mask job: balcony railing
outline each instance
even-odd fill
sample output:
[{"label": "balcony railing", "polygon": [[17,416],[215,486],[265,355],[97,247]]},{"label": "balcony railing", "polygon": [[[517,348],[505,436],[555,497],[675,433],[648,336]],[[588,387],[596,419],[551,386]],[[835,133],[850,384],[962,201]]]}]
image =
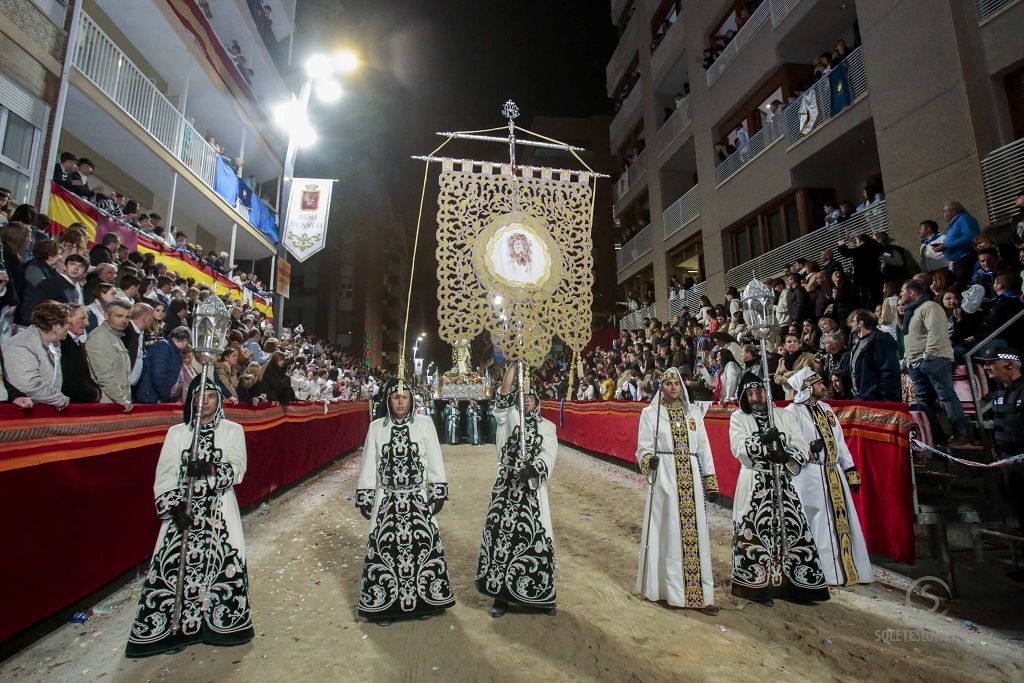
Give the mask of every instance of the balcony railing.
[{"label": "balcony railing", "polygon": [[700,297],[706,295],[708,290],[708,286],[707,281],[703,281],[688,290],[683,291],[681,297],[670,297],[668,306],[670,318],[681,313],[682,307],[687,307],[692,315],[696,315],[700,308]]},{"label": "balcony railing", "polygon": [[756,32],[768,21],[770,14],[770,4],[769,0],[764,0],[744,25],[735,35],[732,41],[728,44],[719,57],[706,71],[706,79],[709,86],[715,82],[751,40]]},{"label": "balcony railing", "polygon": [[690,125],[692,121],[690,106],[690,99],[688,95],[680,102],[671,115],[662,125],[657,134],[658,144],[658,155],[662,154],[675,138],[684,132]]},{"label": "balcony railing", "polygon": [[989,153],[981,162],[983,183],[990,223],[995,224],[1005,222],[1016,212],[1015,198],[1024,186],[1024,137]]},{"label": "balcony railing", "polygon": [[784,128],[781,117],[777,115],[750,138],[748,144],[727,157],[722,163],[717,166],[715,172],[717,185],[724,182],[765,151],[783,136]]},{"label": "balcony railing", "polygon": [[637,155],[631,166],[624,170],[616,182],[614,192],[615,202],[617,203],[634,187],[645,177],[645,165],[644,163],[646,148]]},{"label": "balcony railing", "polygon": [[644,318],[651,318],[655,316],[656,305],[651,305],[627,314],[620,321],[620,329],[625,330],[631,330],[640,329],[644,326],[642,322]]},{"label": "balcony railing", "polygon": [[653,247],[652,226],[649,224],[629,240],[618,250],[616,255],[617,261],[617,269],[621,271],[638,260],[645,255],[651,252]]},{"label": "balcony railing", "polygon": [[[808,92],[813,94],[816,110],[816,118],[812,119],[811,108],[802,105],[803,98],[791,104],[781,113],[788,145],[793,145],[818,129],[832,119],[831,110],[831,88],[830,79],[826,76],[818,79]],[[851,105],[869,92],[863,58],[862,48],[856,48],[845,60],[848,70],[847,80],[850,91]],[[843,109],[836,115],[842,114]],[[807,93],[803,97],[810,97]]]},{"label": "balcony railing", "polygon": [[1004,8],[1020,1],[1018,0],[977,0],[977,4],[979,24],[984,22],[999,12]]},{"label": "balcony railing", "polygon": [[616,112],[609,129],[609,136],[613,149],[619,147],[627,136],[635,126],[634,119],[642,114],[641,109],[641,83],[637,82],[624,101],[618,112]]},{"label": "balcony railing", "polygon": [[799,238],[727,270],[725,278],[726,287],[734,286],[739,288],[748,283],[753,275],[761,279],[778,275],[783,271],[784,267],[799,258],[817,259],[824,248],[832,249],[837,257],[846,267],[850,267],[851,263],[836,251],[838,239],[849,239],[857,235],[888,231],[889,227],[886,204],[884,200],[878,204],[835,226],[819,228]]},{"label": "balcony railing", "polygon": [[771,9],[771,18],[773,26],[777,26],[800,4],[802,0],[769,0]]},{"label": "balcony railing", "polygon": [[699,185],[694,185],[670,206],[663,214],[664,230],[665,238],[670,237],[695,220],[700,216],[700,202]]},{"label": "balcony railing", "polygon": [[174,156],[189,168],[210,188],[214,187],[217,153],[203,137],[157,88],[95,23],[88,15],[82,13],[79,33],[73,54],[73,65]]}]

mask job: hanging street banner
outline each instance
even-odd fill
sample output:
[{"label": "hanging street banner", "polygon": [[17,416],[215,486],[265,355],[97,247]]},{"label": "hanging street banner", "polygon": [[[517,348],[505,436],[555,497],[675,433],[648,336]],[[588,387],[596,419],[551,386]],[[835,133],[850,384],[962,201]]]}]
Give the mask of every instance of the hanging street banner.
[{"label": "hanging street banner", "polygon": [[291,184],[287,218],[285,223],[283,240],[286,250],[302,263],[325,247],[333,179],[324,179],[294,178]]},{"label": "hanging street banner", "polygon": [[291,265],[285,258],[278,257],[276,264],[276,292],[285,298],[289,298],[290,294],[290,287]]}]

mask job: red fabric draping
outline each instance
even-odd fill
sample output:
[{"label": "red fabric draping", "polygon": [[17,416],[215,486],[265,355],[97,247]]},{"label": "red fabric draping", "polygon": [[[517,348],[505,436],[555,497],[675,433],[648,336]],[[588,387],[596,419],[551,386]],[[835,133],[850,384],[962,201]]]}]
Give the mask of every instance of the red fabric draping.
[{"label": "red fabric draping", "polygon": [[[863,487],[853,496],[869,550],[902,562],[912,563],[914,559],[913,490],[909,452],[909,428],[912,423],[907,406],[894,403],[865,403],[835,401],[830,403],[839,417],[850,449],[863,481]],[[566,402],[564,406],[564,425],[560,419],[560,403],[555,401],[543,401],[543,415],[557,425],[559,440],[634,463],[640,414],[645,404],[632,402]],[[740,468],[739,463],[732,455],[729,443],[729,416],[736,406],[713,404],[705,419],[720,488],[724,496],[733,497]]]},{"label": "red fabric draping", "polygon": [[[159,525],[153,507],[153,477],[166,426],[181,420],[181,405],[139,406],[128,416],[113,406],[72,405],[61,416],[45,405],[24,412],[8,404],[0,406],[0,519],[4,520],[4,562],[0,564],[0,585],[4,586],[0,603],[0,642],[80,599],[144,560],[152,552]],[[248,472],[236,491],[241,506],[252,504],[363,443],[370,418],[365,401],[330,405],[326,415],[322,404],[300,404],[262,409],[231,407],[227,416],[243,425],[247,434]]]}]

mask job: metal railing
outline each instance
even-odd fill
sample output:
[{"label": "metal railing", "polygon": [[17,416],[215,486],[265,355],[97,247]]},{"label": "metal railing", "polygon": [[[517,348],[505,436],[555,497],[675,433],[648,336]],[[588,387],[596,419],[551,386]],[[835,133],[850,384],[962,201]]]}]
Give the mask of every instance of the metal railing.
[{"label": "metal railing", "polygon": [[669,237],[700,217],[700,202],[699,185],[695,185],[677,199],[663,214],[664,230],[665,239]]},{"label": "metal railing", "polygon": [[631,22],[621,36],[606,67],[605,73],[608,84],[613,87],[620,82],[632,62],[638,55],[637,27],[633,25],[641,22]]},{"label": "metal railing", "polygon": [[72,57],[72,64],[127,114],[210,187],[214,186],[217,152],[160,91],[156,86],[117,46],[87,14],[81,13],[79,34]]},{"label": "metal railing", "polygon": [[715,82],[750,41],[756,32],[767,23],[770,16],[770,2],[764,0],[734,37],[732,41],[726,46],[719,57],[706,71],[706,81],[709,86]]},{"label": "metal railing", "polygon": [[649,224],[641,230],[624,244],[616,253],[617,266],[618,272],[622,270],[635,262],[639,259],[652,251],[653,246],[652,229],[652,225]]},{"label": "metal railing", "polygon": [[889,226],[886,202],[883,200],[874,206],[835,226],[821,227],[799,238],[731,268],[725,273],[725,286],[741,287],[750,281],[752,273],[759,279],[777,276],[782,273],[785,266],[800,258],[817,260],[822,249],[832,249],[836,258],[849,269],[851,262],[837,252],[836,246],[839,239],[848,239],[857,235],[888,231]]},{"label": "metal railing", "polygon": [[[813,93],[815,107],[804,107],[802,98],[788,105],[781,113],[783,124],[788,145],[794,145],[832,119],[831,108],[831,84],[828,75],[818,79],[804,97],[810,97],[809,93]],[[868,85],[863,57],[862,48],[858,47],[849,54],[845,61],[848,71],[847,80],[850,92],[851,105],[868,93]]]},{"label": "metal railing", "polygon": [[645,177],[645,171],[644,156],[647,150],[645,147],[636,157],[633,162],[618,178],[615,185],[615,202],[617,203],[621,201],[623,197]]},{"label": "metal railing", "polygon": [[995,224],[1009,220],[1016,211],[1015,198],[1024,186],[1024,137],[989,153],[981,162],[982,177],[990,223]]},{"label": "metal railing", "polygon": [[675,138],[681,134],[691,125],[692,121],[690,106],[690,99],[688,95],[676,107],[672,114],[662,125],[657,134],[658,144],[658,155],[662,154]]},{"label": "metal railing", "polygon": [[771,18],[773,26],[778,26],[795,8],[803,0],[769,0],[771,8]]},{"label": "metal railing", "polygon": [[784,128],[781,117],[777,115],[763,127],[763,128],[750,137],[748,144],[737,150],[718,165],[715,170],[716,183],[720,185],[769,148],[783,136]]},{"label": "metal railing", "polygon": [[977,7],[979,24],[983,23],[1004,8],[1010,6],[1020,0],[977,0]]},{"label": "metal railing", "polygon": [[630,330],[641,329],[643,326],[643,318],[651,318],[655,316],[656,305],[651,305],[627,314],[620,321],[620,329],[625,330]]},{"label": "metal railing", "polygon": [[708,290],[708,285],[706,280],[691,288],[682,292],[682,297],[672,297],[670,292],[668,308],[670,317],[680,314],[683,308],[687,307],[692,315],[696,315],[700,308],[700,297],[706,295]]}]

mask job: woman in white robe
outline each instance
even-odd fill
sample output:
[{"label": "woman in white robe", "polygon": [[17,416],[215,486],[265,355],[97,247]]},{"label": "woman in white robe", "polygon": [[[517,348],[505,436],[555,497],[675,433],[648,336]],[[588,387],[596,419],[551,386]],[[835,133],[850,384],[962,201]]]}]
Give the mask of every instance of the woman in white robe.
[{"label": "woman in white robe", "polygon": [[520,437],[522,421],[516,394],[512,387],[517,365],[511,363],[494,401],[493,413],[496,420],[499,467],[484,525],[475,583],[479,592],[495,599],[490,612],[493,617],[502,617],[509,606],[533,608],[554,615],[556,607],[555,581],[557,574],[553,530],[547,491],[547,482],[554,468],[558,445],[555,425],[540,415],[540,405],[537,395],[528,392],[526,399],[526,454],[522,452]]},{"label": "woman in white robe", "polygon": [[439,443],[433,420],[427,416],[412,414],[412,393],[407,388],[399,392],[397,382],[392,381],[385,390],[382,406],[387,413],[370,424],[364,447],[357,487],[356,505],[371,524],[361,583],[358,614],[385,627],[397,619],[428,616],[441,613],[455,602],[436,516],[448,497],[448,487]]},{"label": "woman in white robe", "polygon": [[[718,485],[710,446],[701,410],[689,401],[678,370],[671,368],[662,375],[661,393],[641,413],[636,457],[642,471],[652,482],[653,490],[645,506],[642,539],[641,553],[637,578],[637,589],[647,600],[667,602],[671,606],[697,609],[709,614],[717,613],[714,598],[711,550],[705,500],[718,497]],[[654,442],[657,428],[657,447]]]},{"label": "woman in white robe", "polygon": [[803,438],[810,444],[809,461],[792,480],[802,504],[818,551],[822,569],[829,585],[842,586],[873,582],[873,571],[858,514],[851,495],[851,487],[860,487],[861,481],[837,416],[828,404],[820,400],[824,395],[826,388],[822,378],[810,368],[804,368],[790,378],[790,384],[797,393],[793,402],[785,409],[792,417]]},{"label": "woman in white robe", "polygon": [[[238,504],[233,489],[244,478],[247,462],[244,428],[223,418],[222,396],[214,384],[207,383],[195,462],[188,464],[193,440],[194,414],[201,377],[196,377],[189,387],[184,407],[184,422],[169,428],[159,457],[154,488],[156,511],[162,522],[149,571],[146,577],[126,649],[126,657],[137,658],[181,649],[198,642],[219,646],[238,645],[255,637],[250,614],[244,540]],[[187,552],[180,626],[176,631],[173,622],[182,538],[181,528],[187,528]],[[192,486],[191,506],[187,509],[184,504],[189,480]]]}]

